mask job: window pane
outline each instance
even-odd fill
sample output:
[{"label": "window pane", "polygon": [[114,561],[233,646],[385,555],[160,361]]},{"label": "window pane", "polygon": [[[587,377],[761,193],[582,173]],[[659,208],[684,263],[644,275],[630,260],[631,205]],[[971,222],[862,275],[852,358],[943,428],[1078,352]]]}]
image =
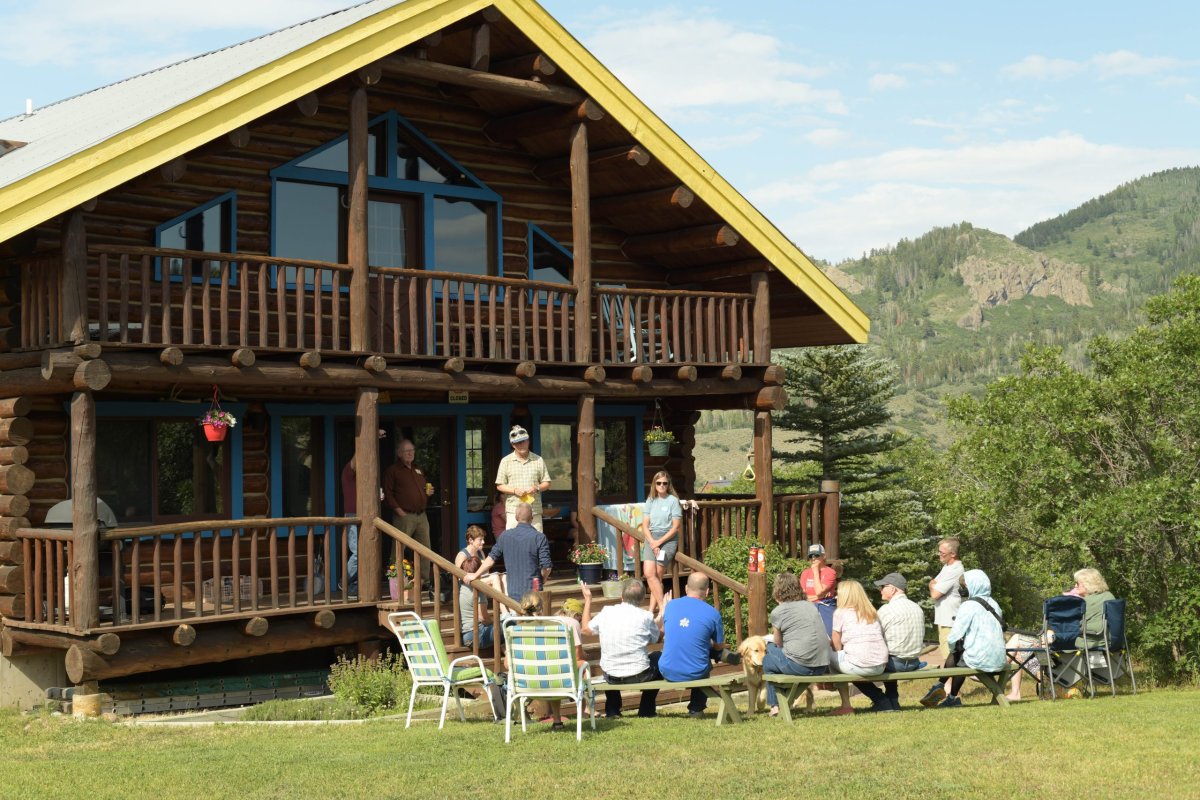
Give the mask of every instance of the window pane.
[{"label": "window pane", "polygon": [[569,284],[571,282],[573,259],[563,248],[536,230],[531,230],[530,276],[530,280]]},{"label": "window pane", "polygon": [[418,204],[415,198],[399,198],[395,200],[383,201],[370,200],[368,211],[369,264],[373,266],[406,268],[417,265],[419,261],[416,250],[417,234],[417,214]]},{"label": "window pane", "polygon": [[321,515],[324,506],[321,492],[318,445],[319,431],[315,419],[308,417],[290,417],[281,419],[282,463],[282,502],[283,516],[300,516]]},{"label": "window pane", "polygon": [[[233,200],[228,199],[190,215],[158,233],[157,246],[165,248],[209,252],[232,252]],[[220,278],[220,263],[215,261],[193,261],[191,270],[193,277],[199,277],[207,273],[209,278]],[[179,276],[183,275],[184,259],[171,257],[167,262],[170,275]]]},{"label": "window pane", "polygon": [[569,423],[541,423],[540,455],[544,459],[553,481],[548,491],[571,491],[573,487],[572,482],[573,471],[572,456],[573,426]]},{"label": "window pane", "polygon": [[219,443],[210,443],[204,440],[200,428],[192,418],[177,420],[156,420],[154,424],[158,485],[158,514],[164,516],[225,514],[222,480],[224,472],[224,447]]},{"label": "window pane", "polygon": [[[277,181],[275,197],[276,254],[280,256],[337,263],[340,256],[339,187]],[[284,277],[288,284],[295,283],[294,268],[288,268]]]},{"label": "window pane", "polygon": [[624,419],[602,419],[597,421],[596,464],[596,474],[600,481],[598,496],[608,496],[627,497],[631,491],[631,479],[629,431],[629,421]]},{"label": "window pane", "polygon": [[119,524],[124,525],[134,522],[148,522],[152,521],[151,498],[151,423],[146,420],[101,419],[97,427],[97,495],[108,504],[116,516]]},{"label": "window pane", "polygon": [[491,210],[494,206],[488,204],[442,198],[435,198],[434,203],[434,229],[435,235],[434,266],[436,270],[481,275],[490,274],[492,261]]},{"label": "window pane", "polygon": [[[334,171],[344,173],[348,172],[348,141],[344,139],[338,143],[327,148],[296,163],[296,166]],[[381,149],[386,137],[386,127],[382,124],[378,124],[369,129],[367,154],[368,160],[368,175],[379,176],[384,174],[384,162]]]}]

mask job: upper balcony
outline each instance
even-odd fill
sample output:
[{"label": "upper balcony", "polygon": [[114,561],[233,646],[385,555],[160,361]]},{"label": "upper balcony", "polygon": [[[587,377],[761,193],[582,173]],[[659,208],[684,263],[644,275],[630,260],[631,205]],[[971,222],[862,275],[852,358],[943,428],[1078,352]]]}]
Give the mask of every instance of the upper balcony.
[{"label": "upper balcony", "polygon": [[[585,299],[573,285],[413,269],[369,268],[363,287],[356,285],[350,265],[245,254],[227,254],[128,246],[94,246],[89,248],[84,299],[79,304],[89,339],[114,348],[178,348],[189,351],[250,349],[259,353],[282,352],[383,356],[414,361],[455,362],[459,369],[472,363],[501,362],[567,365],[766,365],[770,350],[755,347],[755,327],[765,325],[766,301],[752,293],[678,291],[589,285]],[[23,262],[20,269],[21,313],[19,347],[30,351],[72,342],[61,256],[56,253]],[[577,315],[589,308],[586,324]],[[756,320],[756,303],[765,318]]]}]

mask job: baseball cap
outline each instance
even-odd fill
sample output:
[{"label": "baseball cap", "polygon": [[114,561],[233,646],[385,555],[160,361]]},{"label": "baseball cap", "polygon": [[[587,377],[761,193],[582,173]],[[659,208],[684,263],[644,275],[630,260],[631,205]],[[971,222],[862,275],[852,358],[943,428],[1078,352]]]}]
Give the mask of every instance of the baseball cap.
[{"label": "baseball cap", "polygon": [[809,558],[816,556],[824,556],[826,551],[823,545],[819,544],[813,544],[808,549],[807,553]]},{"label": "baseball cap", "polygon": [[886,575],[881,579],[874,582],[876,586],[881,588],[886,585],[891,585],[903,592],[907,592],[907,580],[902,574],[894,572]]},{"label": "baseball cap", "polygon": [[509,437],[510,443],[516,443],[528,440],[530,438],[528,432],[523,427],[516,425],[511,429]]}]

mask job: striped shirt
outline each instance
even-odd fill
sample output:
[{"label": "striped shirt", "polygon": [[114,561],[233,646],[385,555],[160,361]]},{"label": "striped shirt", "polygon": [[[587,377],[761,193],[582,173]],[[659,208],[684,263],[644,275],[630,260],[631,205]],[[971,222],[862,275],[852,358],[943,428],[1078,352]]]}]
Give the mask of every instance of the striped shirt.
[{"label": "striped shirt", "polygon": [[909,599],[906,594],[897,593],[891,600],[880,607],[877,612],[890,655],[900,658],[913,658],[919,655],[922,648],[925,626],[924,614],[920,606]]},{"label": "striped shirt", "polygon": [[[496,486],[505,485],[514,488],[536,487],[542,483],[551,479],[543,459],[531,451],[523,462],[514,451],[501,459],[495,481]],[[507,514],[513,514],[521,501],[519,495],[509,494],[505,496],[505,507]],[[541,520],[542,509],[541,492],[535,492],[530,503],[536,520]]]},{"label": "striped shirt", "polygon": [[621,678],[637,675],[649,668],[648,646],[658,641],[660,632],[650,612],[637,606],[623,602],[617,605],[606,606],[595,616],[591,618],[589,626],[599,637],[601,649],[600,665],[606,675]]}]

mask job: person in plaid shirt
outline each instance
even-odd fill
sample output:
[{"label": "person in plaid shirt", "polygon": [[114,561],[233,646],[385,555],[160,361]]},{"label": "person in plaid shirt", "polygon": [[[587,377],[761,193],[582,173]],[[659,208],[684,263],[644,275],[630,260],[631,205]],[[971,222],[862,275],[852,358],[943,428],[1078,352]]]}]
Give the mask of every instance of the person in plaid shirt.
[{"label": "person in plaid shirt", "polygon": [[530,451],[529,433],[519,425],[512,428],[509,438],[514,451],[500,461],[495,482],[497,490],[505,500],[506,520],[506,530],[516,527],[516,510],[519,503],[528,503],[533,511],[532,525],[539,531],[543,531],[541,494],[551,486],[551,479],[543,459]]},{"label": "person in plaid shirt", "polygon": [[[880,590],[884,603],[877,612],[890,653],[885,672],[902,672],[920,669],[919,655],[923,644],[925,625],[923,610],[906,596],[907,582],[901,573],[890,573],[874,583]],[[882,692],[872,681],[858,681],[853,684],[872,701],[873,711],[899,711],[898,689],[895,681],[885,682]]]}]

